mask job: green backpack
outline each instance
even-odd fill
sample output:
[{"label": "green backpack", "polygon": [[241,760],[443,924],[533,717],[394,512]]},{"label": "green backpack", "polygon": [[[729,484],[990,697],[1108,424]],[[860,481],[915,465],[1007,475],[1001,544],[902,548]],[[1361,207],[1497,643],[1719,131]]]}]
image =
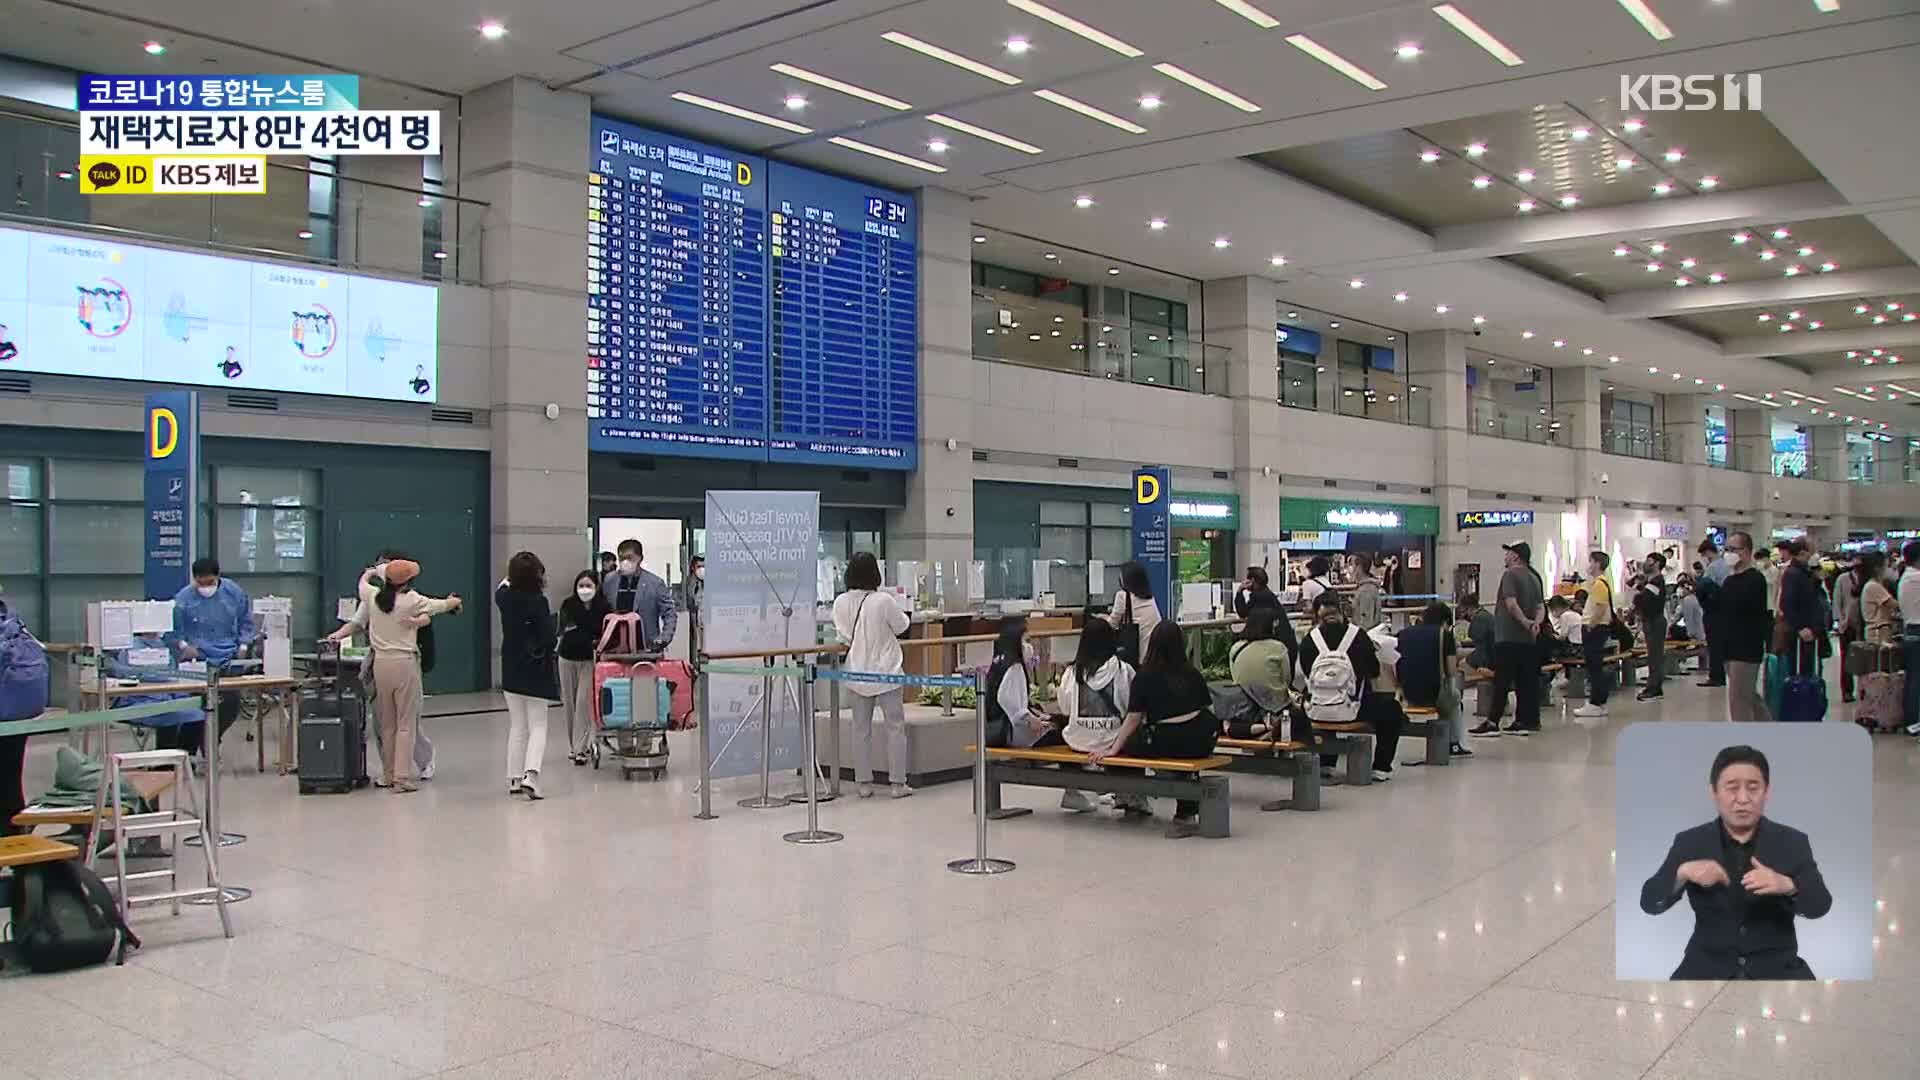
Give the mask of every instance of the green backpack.
[{"label": "green backpack", "polygon": [[59,972],[102,963],[119,948],[115,964],[123,964],[128,947],[140,947],[140,942],[122,919],[112,895],[100,877],[74,859],[17,867],[12,885],[12,943],[21,960],[35,973]]}]

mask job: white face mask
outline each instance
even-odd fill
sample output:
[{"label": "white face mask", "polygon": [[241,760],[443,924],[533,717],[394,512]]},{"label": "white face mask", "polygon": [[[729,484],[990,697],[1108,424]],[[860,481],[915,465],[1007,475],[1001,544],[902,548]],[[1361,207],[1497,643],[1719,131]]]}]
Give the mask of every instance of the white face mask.
[{"label": "white face mask", "polygon": [[704,581],[704,566],[695,569],[694,576],[700,580]]},{"label": "white face mask", "polygon": [[581,586],[576,589],[576,593],[579,599],[584,603],[590,603],[596,594],[596,590],[592,587],[588,586]]},{"label": "white face mask", "polygon": [[212,598],[218,591],[218,583],[211,585],[196,585],[195,590],[202,598]]},{"label": "white face mask", "polygon": [[640,565],[636,560],[628,559],[619,560],[618,566],[619,572],[624,575],[632,575],[638,572]]}]

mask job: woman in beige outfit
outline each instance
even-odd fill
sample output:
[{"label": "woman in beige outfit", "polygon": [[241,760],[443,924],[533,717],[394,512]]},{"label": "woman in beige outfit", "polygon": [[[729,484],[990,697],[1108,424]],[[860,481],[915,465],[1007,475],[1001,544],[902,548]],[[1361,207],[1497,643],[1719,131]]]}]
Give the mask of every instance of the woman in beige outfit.
[{"label": "woman in beige outfit", "polygon": [[460,611],[463,602],[457,594],[440,600],[414,592],[411,584],[421,571],[418,563],[398,558],[387,563],[382,585],[376,590],[370,579],[372,571],[362,577],[358,592],[368,614],[368,637],[371,645],[375,694],[373,705],[382,740],[381,786],[391,786],[395,794],[417,791],[412,771],[421,686],[417,632],[434,615]]}]

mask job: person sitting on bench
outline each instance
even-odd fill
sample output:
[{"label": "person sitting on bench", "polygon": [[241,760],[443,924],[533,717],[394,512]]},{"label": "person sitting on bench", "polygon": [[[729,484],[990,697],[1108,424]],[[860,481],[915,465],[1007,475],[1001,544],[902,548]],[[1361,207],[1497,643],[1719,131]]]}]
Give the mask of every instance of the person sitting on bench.
[{"label": "person sitting on bench", "polygon": [[[1234,683],[1260,711],[1254,718],[1224,720],[1222,734],[1238,739],[1265,738],[1271,729],[1269,721],[1287,708],[1290,700],[1295,645],[1291,625],[1281,608],[1273,606],[1259,606],[1251,610],[1242,633],[1229,649],[1230,674]],[[1285,638],[1278,632],[1281,625],[1287,628]]]},{"label": "person sitting on bench", "polygon": [[[1183,759],[1212,757],[1219,728],[1211,713],[1212,701],[1205,677],[1192,665],[1180,625],[1166,619],[1154,628],[1147,642],[1140,672],[1133,682],[1125,720],[1118,733],[1117,749],[1089,754],[1095,764],[1114,755]],[[1172,839],[1196,835],[1199,828],[1199,801],[1177,800],[1173,822],[1165,834]]]},{"label": "person sitting on bench", "polygon": [[990,747],[1029,747],[1053,731],[1051,720],[1045,712],[1034,707],[1031,698],[1031,683],[1027,657],[1026,620],[1024,616],[1013,616],[1004,621],[994,647],[994,657],[987,676],[987,740]]},{"label": "person sitting on bench", "polygon": [[[1064,745],[1091,755],[1114,755],[1121,744],[1121,732],[1130,702],[1135,669],[1116,655],[1118,635],[1112,624],[1103,618],[1088,618],[1081,632],[1074,663],[1061,675],[1057,703],[1066,720],[1064,728],[1042,736],[1035,746]],[[1082,790],[1068,789],[1063,794],[1060,807],[1073,813],[1086,813],[1096,806]],[[1124,811],[1150,814],[1150,806],[1142,796],[1117,797],[1114,804]]]},{"label": "person sitting on bench", "polygon": [[[1315,603],[1316,626],[1301,645],[1300,667],[1308,673],[1309,692],[1317,696],[1315,666],[1322,653],[1340,654],[1351,673],[1358,706],[1350,711],[1347,718],[1366,724],[1375,734],[1375,752],[1371,778],[1376,781],[1390,780],[1398,739],[1405,724],[1405,714],[1391,695],[1371,692],[1371,683],[1381,674],[1378,654],[1370,637],[1363,631],[1348,623],[1339,594],[1325,592]],[[1316,715],[1313,704],[1307,710],[1316,722],[1339,722],[1340,718],[1328,714]],[[1323,763],[1330,768],[1333,760],[1323,754]],[[1326,666],[1330,674],[1338,674],[1333,666]]]},{"label": "person sitting on bench", "polygon": [[1449,753],[1453,756],[1474,756],[1465,746],[1466,726],[1454,682],[1458,668],[1457,646],[1451,630],[1452,612],[1445,603],[1436,601],[1427,605],[1419,622],[1402,630],[1398,635],[1399,651],[1396,674],[1402,695],[1409,706],[1436,709],[1438,722],[1448,724],[1450,736]]}]

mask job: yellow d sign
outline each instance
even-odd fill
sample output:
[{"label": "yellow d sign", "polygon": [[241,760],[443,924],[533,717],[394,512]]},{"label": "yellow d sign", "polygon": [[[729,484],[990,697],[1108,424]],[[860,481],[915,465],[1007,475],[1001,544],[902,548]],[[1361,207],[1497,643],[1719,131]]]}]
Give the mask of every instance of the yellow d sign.
[{"label": "yellow d sign", "polygon": [[[161,460],[170,456],[177,448],[179,433],[179,426],[176,415],[169,408],[157,407],[151,411],[149,428],[150,454],[149,460]],[[165,426],[164,441],[162,427],[163,421]]]},{"label": "yellow d sign", "polygon": [[752,182],[753,174],[750,166],[743,162],[736,162],[736,170],[737,183],[741,186],[749,186]]},{"label": "yellow d sign", "polygon": [[1153,475],[1144,473],[1136,476],[1136,503],[1140,505],[1148,505],[1158,502],[1161,497],[1161,489],[1159,479]]}]

